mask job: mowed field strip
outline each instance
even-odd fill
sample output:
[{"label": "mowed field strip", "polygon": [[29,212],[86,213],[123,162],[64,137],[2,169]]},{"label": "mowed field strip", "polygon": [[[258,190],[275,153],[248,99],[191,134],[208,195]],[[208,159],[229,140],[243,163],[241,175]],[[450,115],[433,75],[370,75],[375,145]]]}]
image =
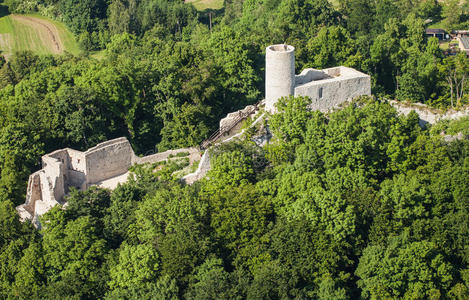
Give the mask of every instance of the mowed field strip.
[{"label": "mowed field strip", "polygon": [[9,15],[4,17],[0,18],[0,50],[7,56],[12,55],[15,51],[30,50],[38,54],[60,54],[66,51],[75,54],[79,54],[80,50],[72,34],[63,24],[41,17],[34,15]]},{"label": "mowed field strip", "polygon": [[223,7],[224,3],[224,1],[222,0],[185,0],[185,3],[192,3],[197,10],[202,11],[206,9],[220,9]]}]

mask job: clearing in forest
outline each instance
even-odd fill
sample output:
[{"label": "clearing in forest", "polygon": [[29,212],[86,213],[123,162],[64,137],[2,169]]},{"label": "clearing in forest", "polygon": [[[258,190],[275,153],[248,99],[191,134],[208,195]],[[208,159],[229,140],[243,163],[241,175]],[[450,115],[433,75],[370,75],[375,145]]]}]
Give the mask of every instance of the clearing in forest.
[{"label": "clearing in forest", "polygon": [[0,49],[4,55],[8,57],[16,51],[30,50],[38,54],[60,54],[67,51],[73,54],[79,54],[80,50],[75,40],[73,35],[62,23],[53,21],[44,17],[35,15],[8,15],[0,18]]},{"label": "clearing in forest", "polygon": [[220,9],[222,8],[224,4],[224,0],[185,0],[185,3],[192,3],[197,10],[202,11],[206,9],[213,9],[215,10]]}]

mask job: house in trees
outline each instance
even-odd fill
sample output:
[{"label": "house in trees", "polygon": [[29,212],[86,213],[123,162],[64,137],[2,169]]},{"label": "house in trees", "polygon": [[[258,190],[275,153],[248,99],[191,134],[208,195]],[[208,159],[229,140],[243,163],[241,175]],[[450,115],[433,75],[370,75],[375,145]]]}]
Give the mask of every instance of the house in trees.
[{"label": "house in trees", "polygon": [[453,31],[452,32],[452,36],[456,38],[460,38],[466,36],[464,37],[469,37],[469,30],[455,30]]},{"label": "house in trees", "polygon": [[462,36],[458,38],[459,47],[460,51],[465,52],[467,57],[469,57],[469,35],[462,35]]},{"label": "house in trees", "polygon": [[431,37],[435,37],[439,39],[437,40],[443,41],[441,40],[446,40],[450,38],[449,34],[444,30],[443,29],[427,28],[425,31],[425,35],[430,38]]}]

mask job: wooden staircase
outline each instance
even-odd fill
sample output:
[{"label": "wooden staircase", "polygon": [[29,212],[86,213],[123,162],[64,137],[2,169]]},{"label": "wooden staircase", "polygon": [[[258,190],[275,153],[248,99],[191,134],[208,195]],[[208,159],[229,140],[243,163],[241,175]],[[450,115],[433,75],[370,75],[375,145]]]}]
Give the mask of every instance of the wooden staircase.
[{"label": "wooden staircase", "polygon": [[207,149],[208,147],[227,133],[228,133],[237,125],[242,121],[246,119],[249,116],[258,110],[258,105],[259,107],[260,102],[258,102],[249,110],[246,112],[239,112],[235,119],[234,119],[228,124],[220,128],[216,131],[207,139],[203,141],[200,145],[200,149],[203,150]]}]

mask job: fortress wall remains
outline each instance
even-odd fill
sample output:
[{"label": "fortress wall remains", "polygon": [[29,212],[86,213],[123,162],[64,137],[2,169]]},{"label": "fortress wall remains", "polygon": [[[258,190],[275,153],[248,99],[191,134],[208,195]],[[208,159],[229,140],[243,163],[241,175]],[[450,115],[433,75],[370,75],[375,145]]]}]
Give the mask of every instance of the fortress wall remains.
[{"label": "fortress wall remains", "polygon": [[371,95],[371,84],[369,76],[361,76],[357,77],[342,78],[340,77],[315,81],[295,87],[295,96],[307,96],[311,98],[311,103],[310,108],[313,110],[318,110],[325,112],[345,102],[362,95]]},{"label": "fortress wall remains", "polygon": [[40,174],[38,174],[44,171],[40,170],[30,175],[28,182],[27,193],[27,195],[25,203],[23,207],[30,215],[34,214],[36,200],[41,200],[42,198],[42,193],[40,179]]},{"label": "fortress wall remains", "polygon": [[[345,67],[339,66],[340,67],[336,67],[325,69],[324,68],[324,72],[329,76],[333,77],[337,77],[342,75],[346,75],[343,73],[347,73],[347,69],[350,69]],[[355,70],[352,71],[356,72]]]},{"label": "fortress wall remains", "polygon": [[81,172],[73,170],[68,170],[68,174],[66,182],[67,183],[66,188],[66,193],[68,193],[70,187],[74,187],[78,189],[86,188],[86,174],[83,172]]},{"label": "fortress wall remains", "polygon": [[427,123],[434,124],[441,120],[455,120],[469,115],[469,106],[462,107],[458,110],[451,109],[445,112],[434,108],[428,107],[427,105],[420,103],[410,103],[400,102],[396,100],[392,100],[388,102],[395,108],[397,112],[401,114],[408,115],[411,111],[415,111],[419,116],[419,124],[422,126],[426,125]]},{"label": "fortress wall remains", "polygon": [[199,151],[195,148],[180,148],[182,149],[168,150],[164,152],[154,154],[143,157],[137,157],[134,162],[136,164],[152,163],[160,161],[167,160],[168,159],[170,155],[175,155],[179,153],[186,152],[190,153],[191,154]]},{"label": "fortress wall remains", "polygon": [[135,155],[130,144],[126,138],[118,138],[98,145],[85,152],[86,170],[86,180],[87,186],[101,181],[107,179],[126,173],[134,160]]},{"label": "fortress wall remains", "polygon": [[65,186],[66,184],[64,178],[65,165],[60,159],[52,157],[46,155],[42,157],[43,162],[44,178],[42,175],[41,178],[42,200],[50,199],[53,201],[61,201],[65,194]]},{"label": "fortress wall remains", "polygon": [[304,69],[299,75],[295,75],[295,85],[299,85],[307,83],[312,81],[324,79],[328,77],[328,74],[320,70],[310,68],[308,69]]},{"label": "fortress wall remains", "polygon": [[108,147],[106,146],[112,145],[123,142],[125,143],[125,142],[129,143],[126,137],[120,137],[118,138],[117,138],[103,142],[100,143],[93,147],[88,149],[85,153],[91,152],[98,149]]},{"label": "fortress wall remains", "polygon": [[69,169],[72,170],[79,172],[85,173],[86,171],[86,157],[84,152],[78,151],[73,149],[67,148],[67,150],[69,157]]},{"label": "fortress wall remains", "polygon": [[69,158],[68,149],[66,148],[64,149],[57,150],[51,153],[42,156],[42,162],[43,168],[45,167],[46,163],[46,161],[50,163],[54,163],[54,159],[62,163],[61,167],[63,172],[68,169],[70,168],[69,163]]},{"label": "fortress wall remains", "polygon": [[47,212],[50,207],[52,207],[58,203],[57,198],[55,198],[55,194],[57,194],[55,190],[54,179],[57,179],[57,177],[53,178],[49,177],[46,173],[46,171],[38,173],[40,178],[39,180],[40,184],[41,192],[42,199],[35,201],[35,207],[33,215],[41,215]]},{"label": "fortress wall remains", "polygon": [[199,163],[197,170],[193,173],[187,175],[182,178],[182,181],[186,183],[187,184],[192,184],[197,181],[204,177],[210,169],[210,156],[209,151],[205,151]]}]

